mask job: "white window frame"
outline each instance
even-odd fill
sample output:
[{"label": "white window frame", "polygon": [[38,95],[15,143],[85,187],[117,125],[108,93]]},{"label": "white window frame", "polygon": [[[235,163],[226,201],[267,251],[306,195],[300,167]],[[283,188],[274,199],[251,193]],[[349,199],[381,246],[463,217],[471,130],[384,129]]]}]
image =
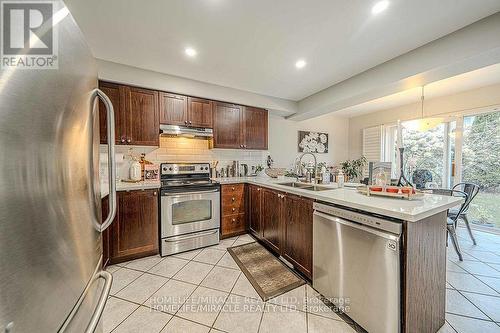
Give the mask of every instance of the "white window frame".
[{"label": "white window frame", "polygon": [[[462,170],[463,172],[462,158],[464,122],[465,117],[500,111],[500,104],[487,107],[465,110],[449,113],[432,115],[435,117],[439,116],[447,119],[444,120],[445,126],[445,134],[444,151],[448,154],[443,154],[445,168],[443,176],[444,183],[443,186],[450,187],[462,182]],[[381,139],[382,149],[381,160],[391,162],[392,157],[390,153],[396,143],[397,137],[402,137],[402,126],[398,126],[398,123],[393,122],[382,125],[383,130]],[[455,136],[455,173],[453,177],[453,184],[449,183],[451,168],[451,143],[448,135],[450,122],[456,121]],[[396,171],[395,169],[396,179],[399,175],[399,156],[396,156]],[[397,125],[397,133],[395,138],[392,138],[391,129]],[[400,121],[400,124],[405,122],[410,120]]]}]

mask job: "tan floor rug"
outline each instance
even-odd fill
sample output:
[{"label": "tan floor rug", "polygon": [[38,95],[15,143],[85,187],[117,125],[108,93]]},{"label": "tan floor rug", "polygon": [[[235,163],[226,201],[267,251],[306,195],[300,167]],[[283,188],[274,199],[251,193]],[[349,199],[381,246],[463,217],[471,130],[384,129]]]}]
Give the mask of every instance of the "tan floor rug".
[{"label": "tan floor rug", "polygon": [[228,251],[262,299],[264,301],[284,293],[305,284],[305,281],[292,271],[265,248],[257,242],[250,243],[228,248]]}]

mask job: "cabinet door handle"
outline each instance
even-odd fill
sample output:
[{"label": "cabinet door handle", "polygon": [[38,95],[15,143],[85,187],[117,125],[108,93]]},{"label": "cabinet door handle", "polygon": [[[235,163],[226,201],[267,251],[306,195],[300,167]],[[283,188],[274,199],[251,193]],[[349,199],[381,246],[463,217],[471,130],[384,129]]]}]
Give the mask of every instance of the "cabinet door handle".
[{"label": "cabinet door handle", "polygon": [[120,141],[121,143],[125,143],[126,141],[124,137],[121,137]]},{"label": "cabinet door handle", "polygon": [[236,190],[235,189],[235,187],[232,187],[232,191]]},{"label": "cabinet door handle", "polygon": [[233,196],[231,200],[234,202],[235,200],[235,198]]},{"label": "cabinet door handle", "polygon": [[236,212],[234,211],[236,210],[233,206],[232,211],[232,212]]},{"label": "cabinet door handle", "polygon": [[183,122],[187,125],[188,121],[187,123],[187,120]]},{"label": "cabinet door handle", "polygon": [[129,138],[125,141],[127,141],[127,143],[131,143],[131,139]]},{"label": "cabinet door handle", "polygon": [[257,191],[260,191],[261,189],[262,188],[257,188]]},{"label": "cabinet door handle", "polygon": [[154,194],[152,195],[157,196],[157,192],[156,191],[152,193]]},{"label": "cabinet door handle", "polygon": [[189,121],[190,126],[192,123],[192,121]]},{"label": "cabinet door handle", "polygon": [[236,220],[234,217],[232,220],[233,223],[237,221]]}]

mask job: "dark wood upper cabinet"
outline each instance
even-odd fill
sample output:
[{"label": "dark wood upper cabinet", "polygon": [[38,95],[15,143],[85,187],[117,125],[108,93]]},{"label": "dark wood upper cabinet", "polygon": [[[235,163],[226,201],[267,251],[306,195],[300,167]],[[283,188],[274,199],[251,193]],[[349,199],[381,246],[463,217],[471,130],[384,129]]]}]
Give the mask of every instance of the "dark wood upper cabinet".
[{"label": "dark wood upper cabinet", "polygon": [[198,98],[192,97],[188,97],[188,110],[187,114],[188,124],[190,126],[208,128],[212,128],[212,114],[213,102],[209,100]]},{"label": "dark wood upper cabinet", "polygon": [[312,244],[313,222],[313,200],[289,194],[285,194],[283,202],[282,216],[283,220],[283,237],[282,256],[294,265],[294,267],[310,278],[312,278]]},{"label": "dark wood upper cabinet", "polygon": [[[264,109],[213,101],[205,99],[146,89],[126,85],[100,81],[98,86],[110,99],[113,105],[115,113],[115,143],[119,145],[132,145],[159,146],[159,124],[190,126],[205,128],[213,128],[214,136],[213,143],[215,148],[249,149],[268,150],[268,111]],[[106,110],[103,103],[99,101],[100,142],[105,144],[107,140]]]},{"label": "dark wood upper cabinet", "polygon": [[158,102],[158,93],[157,91],[133,87],[126,87],[127,96],[126,100],[128,109],[129,125],[127,140],[128,144],[148,146],[159,146],[159,125]]},{"label": "dark wood upper cabinet", "polygon": [[219,102],[214,102],[214,109],[213,121],[214,129],[214,148],[242,148],[241,138],[242,132],[241,120],[242,106]]},{"label": "dark wood upper cabinet", "polygon": [[[106,82],[99,82],[99,87],[110,99],[113,106],[115,117],[115,141],[118,145],[120,142],[120,136],[122,135],[122,131],[125,131],[126,127],[124,125],[122,128],[124,117],[120,103],[120,96],[121,92],[120,85]],[[107,111],[105,106],[99,98],[99,112],[100,134],[100,141],[103,145],[107,143]]]},{"label": "dark wood upper cabinet", "polygon": [[117,193],[118,204],[116,217],[112,224],[110,233],[112,250],[111,251],[111,263],[115,263],[123,261],[151,255],[158,253],[159,246],[158,231],[158,191],[156,190],[142,190]]},{"label": "dark wood upper cabinet", "polygon": [[252,107],[247,107],[219,102],[215,102],[213,122],[214,134],[214,148],[221,148],[252,149],[264,150],[268,149],[268,111],[264,109]]},{"label": "dark wood upper cabinet", "polygon": [[160,110],[160,124],[179,125],[187,125],[188,119],[188,97],[182,95],[160,92],[159,98]]},{"label": "dark wood upper cabinet", "polygon": [[248,225],[249,231],[257,237],[262,238],[261,213],[261,205],[262,201],[261,198],[262,188],[255,185],[250,184],[248,187],[248,202],[247,206],[248,216]]},{"label": "dark wood upper cabinet", "polygon": [[[115,116],[115,143],[119,145],[125,145],[127,144],[149,146],[159,146],[159,118],[158,95],[157,91],[100,81],[99,84],[100,89],[109,97],[113,105]],[[106,110],[104,104],[99,101],[100,141],[105,144],[107,140]]]},{"label": "dark wood upper cabinet", "polygon": [[243,148],[247,149],[268,150],[268,111],[264,109],[252,107],[244,107],[242,115],[242,140]]},{"label": "dark wood upper cabinet", "polygon": [[275,252],[279,253],[281,252],[282,238],[281,214],[282,208],[282,202],[281,193],[276,191],[265,188],[262,188],[262,205],[261,203],[262,212],[261,216],[262,220],[262,233],[263,241],[271,247]]}]

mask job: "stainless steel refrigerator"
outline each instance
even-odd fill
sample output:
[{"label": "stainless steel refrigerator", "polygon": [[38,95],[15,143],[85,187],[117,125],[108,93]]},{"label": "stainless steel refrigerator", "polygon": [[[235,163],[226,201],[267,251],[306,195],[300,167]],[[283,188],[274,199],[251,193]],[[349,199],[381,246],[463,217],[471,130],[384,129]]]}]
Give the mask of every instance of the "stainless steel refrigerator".
[{"label": "stainless steel refrigerator", "polygon": [[[0,333],[41,332],[100,332],[99,322],[112,284],[112,275],[102,270],[102,232],[112,221],[115,213],[114,124],[114,113],[109,99],[97,89],[97,69],[95,61],[81,32],[62,1],[53,1],[58,45],[58,69],[1,69],[0,80]],[[107,107],[107,133],[109,138],[110,216],[101,217],[101,201],[99,183],[99,141],[98,102],[100,98]]]}]

